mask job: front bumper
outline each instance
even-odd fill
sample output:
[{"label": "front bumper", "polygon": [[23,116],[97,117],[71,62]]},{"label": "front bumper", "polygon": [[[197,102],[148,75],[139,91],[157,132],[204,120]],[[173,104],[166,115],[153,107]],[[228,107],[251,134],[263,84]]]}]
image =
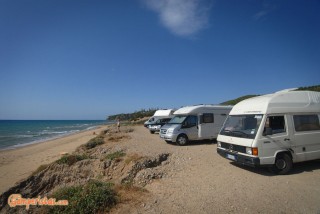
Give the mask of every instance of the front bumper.
[{"label": "front bumper", "polygon": [[217,148],[217,153],[223,157],[233,161],[240,164],[249,166],[254,167],[262,166],[260,164],[260,159],[257,157],[253,157],[240,154],[238,152],[234,152],[232,151],[219,148]]},{"label": "front bumper", "polygon": [[171,141],[171,142],[175,143],[178,135],[174,134],[160,134],[160,138],[161,138],[167,141]]}]

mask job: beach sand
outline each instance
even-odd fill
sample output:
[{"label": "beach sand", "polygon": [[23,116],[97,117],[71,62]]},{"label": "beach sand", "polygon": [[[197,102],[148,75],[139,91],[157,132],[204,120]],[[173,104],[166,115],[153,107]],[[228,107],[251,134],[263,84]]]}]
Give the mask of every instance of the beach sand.
[{"label": "beach sand", "polygon": [[60,158],[63,153],[72,153],[79,146],[87,142],[96,136],[93,133],[99,134],[103,130],[107,129],[110,125],[108,126],[101,126],[98,128],[82,132],[52,140],[40,143],[30,145],[12,150],[6,150],[0,151],[0,193],[4,192],[12,186],[17,182],[27,177],[41,165],[50,163]]}]

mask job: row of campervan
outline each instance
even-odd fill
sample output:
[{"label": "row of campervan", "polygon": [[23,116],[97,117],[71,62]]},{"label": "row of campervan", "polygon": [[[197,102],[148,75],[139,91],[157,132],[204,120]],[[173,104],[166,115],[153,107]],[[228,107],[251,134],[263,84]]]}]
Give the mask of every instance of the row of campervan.
[{"label": "row of campervan", "polygon": [[256,97],[244,100],[233,106],[209,105],[200,105],[183,107],[175,111],[171,110],[165,110],[166,114],[161,110],[150,119],[145,125],[150,127],[160,119],[167,118],[166,122],[159,125],[155,125],[161,138],[168,142],[173,142],[179,145],[186,145],[189,141],[217,139],[217,153],[226,158],[240,164],[256,167],[261,166],[266,166],[270,168],[275,172],[279,174],[284,174],[290,171],[293,166],[293,163],[311,160],[320,159],[320,92],[304,91],[284,90],[275,93]]}]

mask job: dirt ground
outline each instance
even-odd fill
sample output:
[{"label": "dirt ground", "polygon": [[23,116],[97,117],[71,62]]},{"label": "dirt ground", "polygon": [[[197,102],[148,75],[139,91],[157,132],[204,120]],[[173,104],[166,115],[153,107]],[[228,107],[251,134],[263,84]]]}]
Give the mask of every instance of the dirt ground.
[{"label": "dirt ground", "polygon": [[[204,142],[192,143],[186,146],[181,147],[173,144],[167,144],[164,140],[160,139],[158,134],[150,134],[147,129],[141,126],[135,126],[134,132],[130,133],[130,139],[118,143],[116,147],[126,150],[126,153],[136,153],[142,156],[152,156],[163,153],[170,153],[168,161],[157,168],[165,173],[161,179],[154,179],[144,187],[149,192],[147,197],[135,204],[121,204],[112,211],[112,213],[320,213],[320,161],[315,161],[297,164],[295,164],[292,172],[288,175],[277,176],[271,173],[266,169],[260,168],[256,169],[254,168],[238,166],[219,156],[216,151],[216,144],[213,142]],[[133,197],[140,197],[136,195]]]}]

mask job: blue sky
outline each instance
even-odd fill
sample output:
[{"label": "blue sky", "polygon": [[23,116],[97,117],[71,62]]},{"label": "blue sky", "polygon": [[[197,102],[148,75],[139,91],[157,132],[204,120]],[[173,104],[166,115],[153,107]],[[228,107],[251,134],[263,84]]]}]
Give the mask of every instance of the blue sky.
[{"label": "blue sky", "polygon": [[136,0],[0,0],[0,119],[105,119],[107,115],[132,112],[144,108],[178,108],[182,106],[203,103],[214,104],[249,94],[265,94],[288,88],[320,84],[320,0],[314,0]]}]

